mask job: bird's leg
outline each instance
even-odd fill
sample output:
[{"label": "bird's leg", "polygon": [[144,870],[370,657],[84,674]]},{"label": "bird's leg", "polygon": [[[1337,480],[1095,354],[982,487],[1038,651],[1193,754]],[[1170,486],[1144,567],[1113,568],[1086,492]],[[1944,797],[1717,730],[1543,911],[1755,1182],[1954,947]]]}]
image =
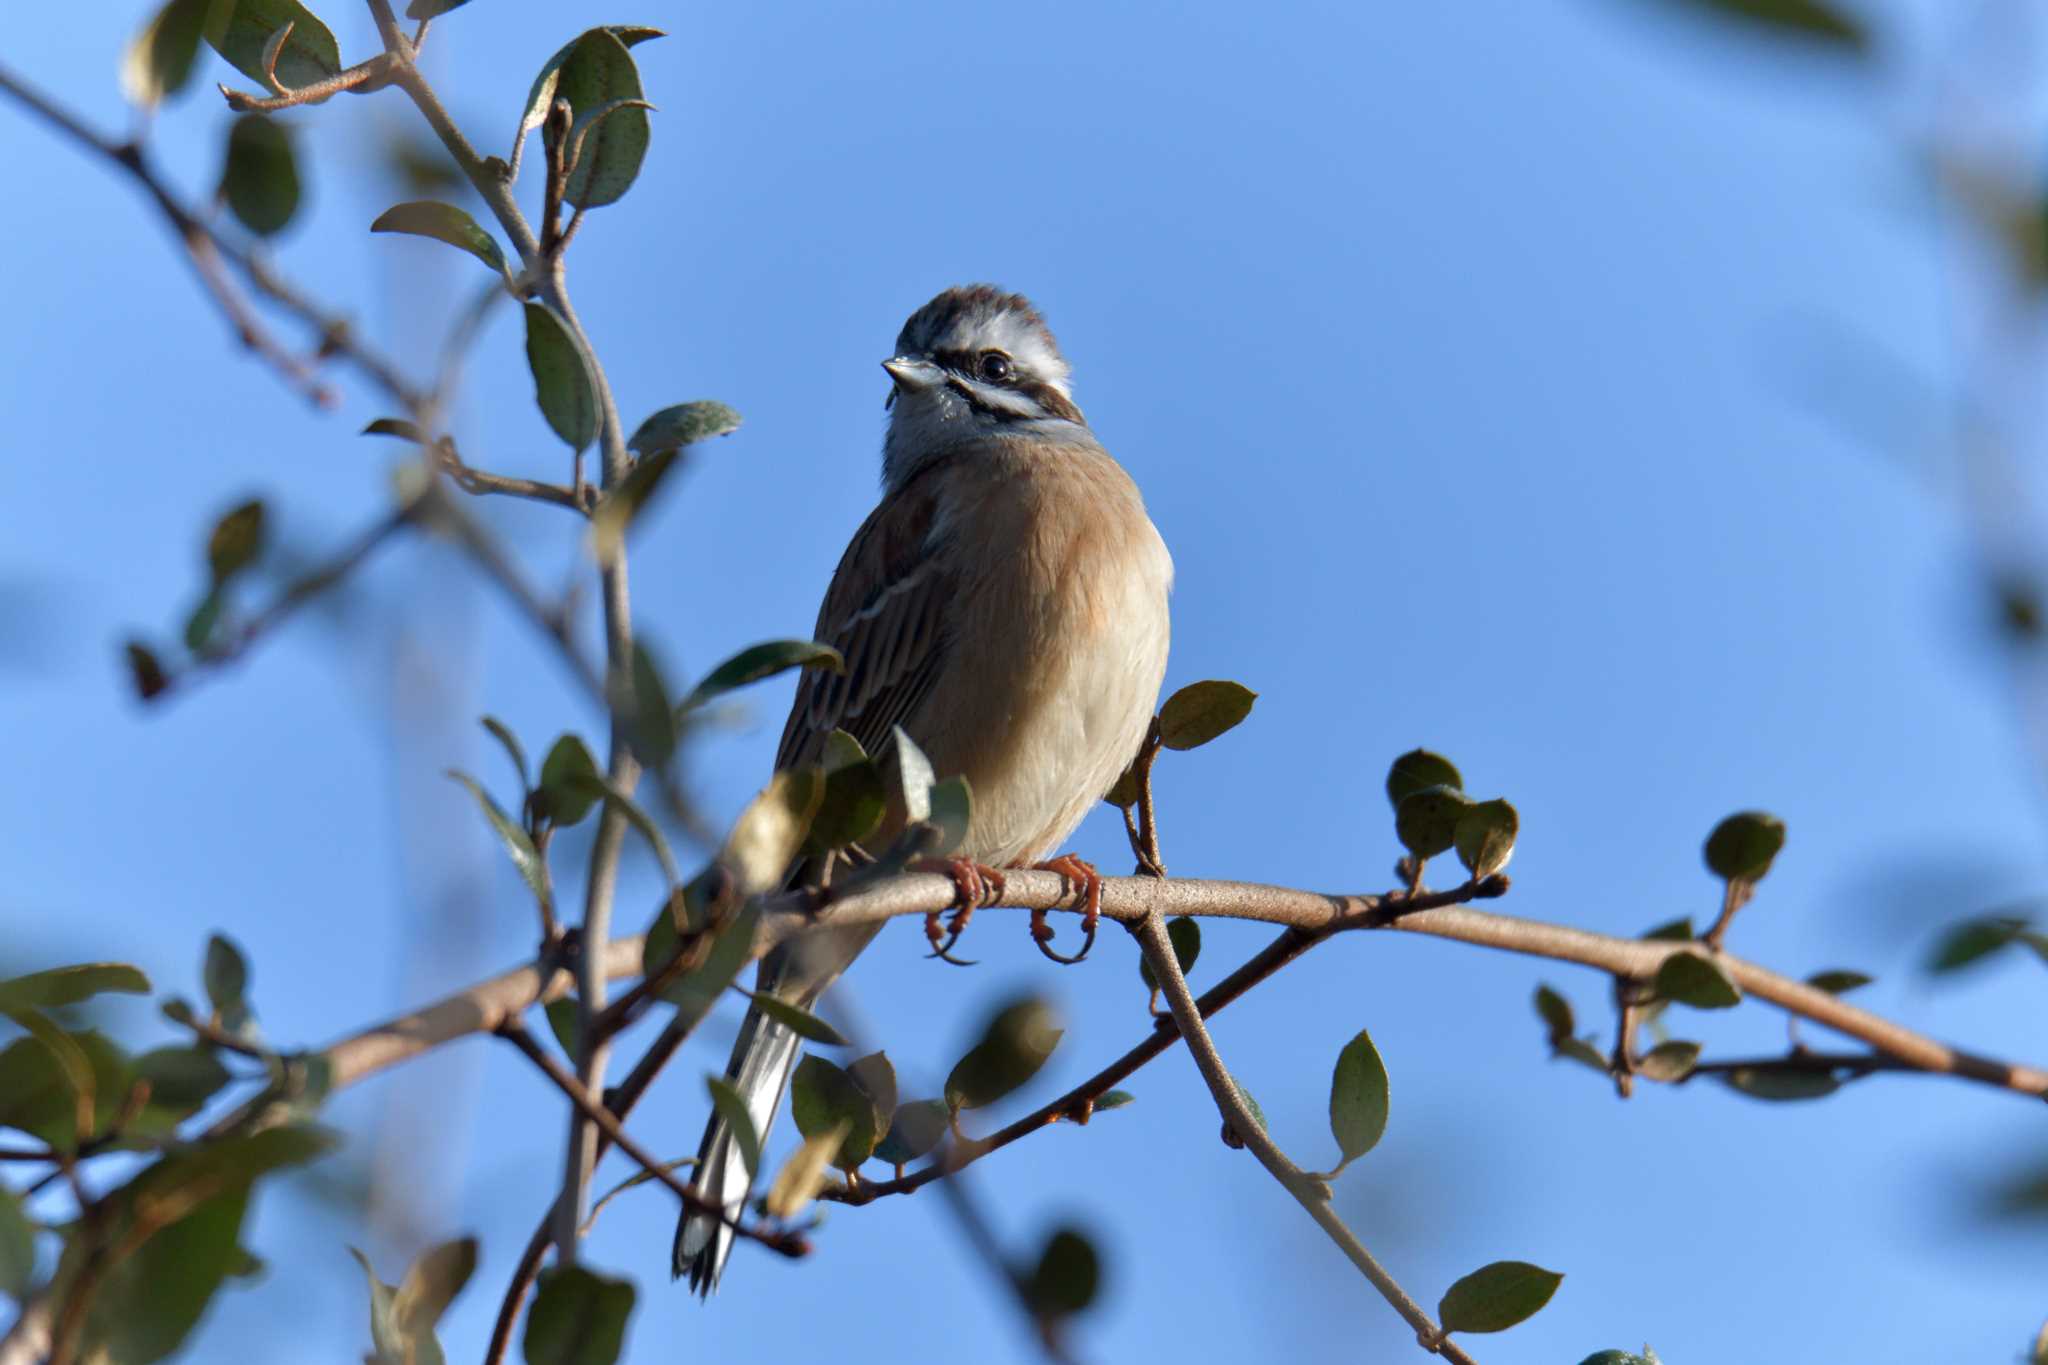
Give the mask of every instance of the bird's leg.
[{"label": "bird's leg", "polygon": [[940,859],[922,859],[911,864],[911,870],[941,873],[952,878],[955,889],[951,922],[941,927],[942,910],[931,911],[926,917],[925,934],[933,949],[932,955],[959,967],[975,965],[974,961],[955,958],[950,954],[978,906],[1000,900],[1006,890],[1006,880],[1000,870],[964,857],[951,857]]},{"label": "bird's leg", "polygon": [[1062,955],[1048,945],[1054,934],[1045,910],[1034,911],[1031,918],[1030,933],[1041,952],[1052,960],[1067,965],[1078,963],[1086,957],[1094,944],[1101,908],[1102,878],[1095,867],[1072,853],[1033,864],[1033,869],[1052,871],[1076,886],[1083,905],[1083,943],[1079,951],[1071,956]]}]

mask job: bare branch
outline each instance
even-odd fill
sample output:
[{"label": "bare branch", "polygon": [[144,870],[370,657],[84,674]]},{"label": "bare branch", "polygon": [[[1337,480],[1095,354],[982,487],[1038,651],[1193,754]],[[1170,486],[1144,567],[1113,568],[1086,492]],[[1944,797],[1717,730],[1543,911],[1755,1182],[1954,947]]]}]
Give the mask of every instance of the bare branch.
[{"label": "bare branch", "polygon": [[[119,166],[147,190],[183,246],[197,276],[243,343],[319,406],[333,406],[336,396],[316,379],[315,366],[319,358],[338,355],[409,410],[417,410],[421,397],[393,363],[358,340],[346,319],[325,311],[280,277],[257,256],[220,237],[205,221],[176,197],[151,166],[142,147],[133,143],[120,143],[95,132],[4,68],[0,68],[0,92],[5,92],[73,140]],[[319,339],[313,358],[294,356],[268,333],[223,268],[232,266],[254,290],[306,325]]]},{"label": "bare branch", "polygon": [[1415,1329],[1424,1348],[1460,1365],[1472,1365],[1472,1358],[1447,1337],[1431,1316],[1405,1292],[1331,1209],[1328,1186],[1300,1170],[1275,1144],[1250,1108],[1219,1055],[1180,969],[1161,914],[1155,909],[1131,928],[1170,1008],[1171,1014],[1229,1129],[1317,1222],[1390,1305]]},{"label": "bare branch", "polygon": [[266,83],[275,93],[273,97],[259,97],[217,85],[230,108],[240,112],[272,112],[288,108],[319,103],[337,94],[349,91],[369,93],[389,82],[392,64],[389,54],[382,53],[325,79],[300,87],[286,87],[276,77],[274,68],[279,50],[293,26],[288,23],[274,33],[265,53]]}]

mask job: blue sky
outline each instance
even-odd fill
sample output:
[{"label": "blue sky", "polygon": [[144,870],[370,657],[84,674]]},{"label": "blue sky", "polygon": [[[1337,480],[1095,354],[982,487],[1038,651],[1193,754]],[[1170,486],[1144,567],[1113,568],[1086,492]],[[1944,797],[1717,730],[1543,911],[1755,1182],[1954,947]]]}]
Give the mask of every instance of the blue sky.
[{"label": "blue sky", "polygon": [[[1160,770],[1166,853],[1174,873],[1378,890],[1397,852],[1379,782],[1392,755],[1428,743],[1523,814],[1510,912],[1625,935],[1716,902],[1698,842],[1732,808],[1775,809],[1791,842],[1730,944],[1784,971],[1863,967],[1869,1004],[1944,1038],[2037,1061],[2038,966],[2013,960],[1934,989],[1912,970],[1941,921],[2032,891],[2044,874],[2037,785],[1977,611],[1957,473],[1907,386],[1834,386],[1849,422],[1815,413],[1814,382],[1872,347],[1945,395],[1973,338],[1969,261],[1905,151],[1939,93],[1935,10],[1885,11],[1872,81],[1622,3],[1477,6],[661,7],[588,16],[670,29],[635,53],[658,112],[644,174],[621,205],[593,212],[572,255],[572,289],[627,414],[714,396],[747,416],[655,511],[634,547],[636,618],[682,677],[757,639],[806,633],[840,547],[874,500],[888,348],[904,316],[945,284],[987,278],[1032,295],[1063,341],[1089,419],[1140,484],[1179,567],[1169,684],[1234,676],[1262,694],[1245,728]],[[128,698],[113,652],[133,630],[169,636],[199,590],[203,528],[237,497],[263,493],[293,547],[317,553],[386,507],[394,446],[352,435],[383,407],[351,381],[339,415],[316,414],[236,349],[134,189],[5,107],[0,137],[18,186],[9,327],[0,331],[14,496],[0,519],[0,581],[13,605],[0,708],[17,780],[0,785],[11,872],[0,905],[10,966],[120,954],[187,994],[209,930],[244,944],[269,1034],[312,1045],[519,960],[532,934],[517,882],[444,767],[505,775],[474,716],[501,715],[535,748],[599,722],[546,650],[442,549],[409,546],[379,562],[338,614],[303,618],[223,676],[146,713]],[[1220,1018],[1217,1040],[1298,1160],[1325,1163],[1328,1071],[1345,1038],[1370,1027],[1393,1077],[1388,1137],[1338,1184],[1339,1208],[1424,1302],[1483,1261],[1527,1258],[1568,1274],[1552,1306],[1510,1335],[1471,1343],[1486,1361],[1556,1361],[1648,1340],[1669,1361],[2011,1359],[2041,1319],[2037,1241],[1972,1219],[1980,1184],[2042,1143],[2038,1109],[1944,1080],[1871,1079],[1820,1105],[1768,1107],[1701,1084],[1620,1101],[1591,1075],[1546,1061],[1529,993],[1548,979],[1606,1029],[1595,975],[1450,944],[1364,936],[1331,944]],[[1108,1256],[1106,1300],[1077,1331],[1085,1358],[1416,1360],[1405,1329],[1245,1154],[1225,1150],[1193,1066],[1174,1053],[1134,1078],[1132,1108],[1018,1145],[976,1171],[1004,1236],[1021,1248],[1062,1220],[1089,1227]],[[560,1105],[515,1055],[479,1040],[340,1100],[354,1163],[397,1172],[373,1227],[300,1189],[265,1196],[252,1237],[270,1277],[215,1304],[193,1358],[351,1359],[367,1323],[353,1241],[395,1273],[418,1239],[478,1233],[485,1259],[444,1332],[453,1358],[477,1358],[511,1264],[559,1169]],[[847,1360],[944,1343],[994,1362],[1035,1356],[932,1197],[835,1212],[807,1265],[741,1253],[709,1310],[664,1281],[672,1205],[643,1189],[605,1213],[590,1258],[641,1280],[632,1358],[754,1358],[828,1331]],[[1112,934],[1085,967],[1052,969],[1010,918],[974,930],[971,973],[924,961],[914,925],[894,926],[860,962],[844,998],[905,1074],[934,1089],[992,997],[1019,987],[1052,993],[1071,1031],[1033,1102],[1127,1048],[1146,1028],[1131,946]],[[311,201],[278,258],[395,352],[423,361],[478,277],[456,252],[364,231],[397,198],[370,149],[411,112],[391,93],[296,116]],[[473,138],[501,154],[533,70],[574,31],[553,5],[480,0],[438,24],[427,67]],[[1,57],[107,129],[125,123],[112,73],[142,6],[82,18],[47,7],[14,15]],[[502,309],[483,336],[456,427],[470,459],[503,471],[559,478],[567,461],[533,409],[514,316]],[[696,751],[692,780],[708,809],[729,817],[766,776],[788,685]],[[721,1032],[688,1051],[635,1126],[661,1152],[694,1151]],[[160,158],[190,188],[212,185],[226,113],[198,88],[159,122]],[[480,506],[547,585],[580,571],[578,540],[558,512]],[[1762,1006],[1678,1023],[1720,1055],[1782,1047],[1781,1019]],[[1257,948],[1259,932],[1212,928],[1197,986]],[[1106,866],[1126,861],[1107,809],[1075,841]],[[346,55],[371,50],[364,14],[328,0]],[[654,869],[630,861],[623,920],[645,918]],[[1850,436],[1859,416],[1903,450]]]}]

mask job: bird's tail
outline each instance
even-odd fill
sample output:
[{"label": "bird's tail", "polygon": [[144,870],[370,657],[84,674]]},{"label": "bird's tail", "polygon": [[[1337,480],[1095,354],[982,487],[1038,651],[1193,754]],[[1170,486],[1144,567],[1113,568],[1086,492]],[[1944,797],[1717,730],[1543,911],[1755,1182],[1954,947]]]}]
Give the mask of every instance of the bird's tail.
[{"label": "bird's tail", "polygon": [[[740,1096],[764,1147],[797,1058],[799,1039],[789,1028],[772,1020],[757,1005],[751,1007],[742,1026],[726,1074]],[[672,1275],[689,1275],[692,1290],[706,1297],[716,1290],[734,1239],[731,1227],[702,1212],[686,1212],[680,1221],[673,1248]],[[705,1132],[693,1181],[697,1189],[732,1215],[742,1213],[752,1181],[726,1121],[714,1112]]]}]

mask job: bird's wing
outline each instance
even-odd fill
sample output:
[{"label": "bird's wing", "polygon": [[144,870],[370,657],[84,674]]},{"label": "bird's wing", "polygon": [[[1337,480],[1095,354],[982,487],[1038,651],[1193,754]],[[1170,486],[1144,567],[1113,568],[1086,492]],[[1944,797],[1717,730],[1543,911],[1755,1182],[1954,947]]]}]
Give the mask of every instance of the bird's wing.
[{"label": "bird's wing", "polygon": [[819,614],[814,638],[837,649],[845,661],[844,671],[804,670],[776,758],[777,770],[816,760],[831,730],[845,729],[871,754],[886,747],[892,726],[906,722],[929,694],[948,656],[944,608],[960,585],[958,564],[939,552],[933,535],[948,482],[946,468],[935,466],[883,500],[860,527],[843,555]]}]

